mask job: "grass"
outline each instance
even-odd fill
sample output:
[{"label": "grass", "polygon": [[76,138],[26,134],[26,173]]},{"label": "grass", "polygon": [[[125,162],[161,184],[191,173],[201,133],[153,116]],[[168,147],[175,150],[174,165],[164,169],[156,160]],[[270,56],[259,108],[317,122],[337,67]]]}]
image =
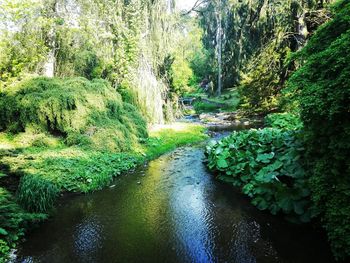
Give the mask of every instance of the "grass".
[{"label": "grass", "polygon": [[[183,124],[178,123],[171,125],[159,125],[149,130],[149,138],[141,140],[137,147],[128,152],[115,152],[108,150],[96,150],[80,145],[67,146],[64,139],[43,133],[28,132],[15,135],[7,133],[0,133],[0,147],[1,167],[6,167],[6,170],[0,170],[0,183],[17,176],[21,176],[19,188],[17,194],[8,192],[5,188],[0,188],[0,233],[0,262],[5,262],[5,256],[23,234],[27,223],[44,218],[43,213],[49,213],[59,192],[70,192],[85,193],[99,190],[111,184],[113,178],[127,171],[144,162],[155,158],[180,146],[199,142],[208,138],[204,133],[204,127],[193,124]],[[7,213],[13,218],[18,218],[12,224],[2,211],[7,211],[9,207],[13,210]],[[16,239],[8,239],[8,231]]]},{"label": "grass", "polygon": [[185,94],[185,97],[191,98],[195,98],[197,99],[193,106],[197,114],[203,113],[223,111],[236,111],[240,101],[239,99],[239,95],[236,89],[230,90],[225,90],[221,96],[215,96],[209,97],[206,93],[202,91],[198,91],[191,93]]},{"label": "grass", "polygon": [[145,151],[147,158],[152,159],[157,157],[164,153],[171,151],[178,147],[183,145],[196,143],[204,140],[208,137],[204,133],[204,128],[203,126],[192,124],[179,123],[172,125],[158,126],[152,130],[151,130],[147,145],[145,148]]},{"label": "grass", "polygon": [[[45,180],[53,183],[63,191],[77,192],[81,192],[85,193],[100,189],[108,185],[112,181],[114,177],[134,167],[138,164],[147,160],[153,159],[182,145],[198,142],[206,138],[203,127],[195,124],[176,124],[159,126],[151,130],[149,138],[145,139],[132,151],[126,152],[98,151],[82,146],[67,146],[59,139],[50,146],[32,146],[30,142],[37,139],[29,139],[30,136],[36,137],[36,135],[20,134],[15,136],[3,133],[0,133],[0,153],[3,157],[1,163],[9,167],[9,173],[14,174],[22,173],[26,175],[35,175],[41,177]],[[55,141],[52,136],[46,135],[45,140]]]}]

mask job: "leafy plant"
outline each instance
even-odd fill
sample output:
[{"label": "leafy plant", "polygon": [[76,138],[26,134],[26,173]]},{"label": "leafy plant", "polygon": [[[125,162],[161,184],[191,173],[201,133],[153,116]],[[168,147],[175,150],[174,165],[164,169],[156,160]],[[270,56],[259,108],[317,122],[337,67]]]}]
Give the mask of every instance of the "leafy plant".
[{"label": "leafy plant", "polygon": [[272,113],[274,114],[270,114],[265,117],[265,125],[269,127],[286,130],[298,130],[302,129],[303,125],[299,116],[295,114],[289,113]]},{"label": "leafy plant", "polygon": [[17,195],[19,203],[27,210],[31,212],[41,213],[45,213],[49,212],[52,208],[56,199],[58,196],[60,189],[54,184],[48,180],[46,180],[42,177],[38,175],[26,175],[21,178],[20,184],[18,190],[18,195]]},{"label": "leafy plant", "polygon": [[205,150],[208,156],[208,167],[213,170],[219,173],[218,178],[223,181],[233,184],[234,186],[241,187],[243,193],[252,198],[252,203],[262,210],[269,210],[273,215],[282,212],[287,215],[288,219],[299,222],[309,222],[312,216],[312,212],[310,209],[310,192],[307,185],[302,159],[304,149],[303,145],[296,132],[288,131],[283,131],[276,129],[264,129],[260,130],[252,130],[240,132],[234,132],[229,136],[217,142],[211,141]]},{"label": "leafy plant", "polygon": [[46,216],[42,214],[30,214],[23,210],[16,202],[15,198],[7,191],[4,188],[0,188],[0,262],[7,262],[7,256],[9,252],[23,236],[26,228],[29,224],[46,218]]},{"label": "leafy plant", "polygon": [[297,98],[300,106],[301,118],[304,124],[307,152],[306,152],[308,175],[312,192],[312,198],[315,208],[321,216],[322,222],[327,232],[335,256],[339,259],[350,258],[350,182],[349,178],[350,170],[349,152],[350,146],[350,120],[349,115],[350,81],[350,2],[346,0],[339,0],[333,7],[334,18],[320,28],[312,37],[305,48],[295,55],[299,60],[302,66],[297,70],[289,80],[287,92]]}]

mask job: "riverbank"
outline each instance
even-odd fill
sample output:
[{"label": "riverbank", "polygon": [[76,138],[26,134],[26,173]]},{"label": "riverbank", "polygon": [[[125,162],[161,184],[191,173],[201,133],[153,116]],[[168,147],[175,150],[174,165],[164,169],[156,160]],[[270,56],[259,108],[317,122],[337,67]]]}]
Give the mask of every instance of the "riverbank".
[{"label": "riverbank", "polygon": [[[46,142],[43,146],[38,142],[33,144],[33,138],[28,134],[19,134],[15,136],[7,133],[0,133],[0,154],[1,158],[0,165],[0,209],[1,213],[0,240],[0,262],[5,262],[5,257],[24,235],[31,222],[36,222],[48,217],[39,212],[51,213],[50,204],[51,200],[66,192],[85,193],[101,189],[109,185],[115,177],[131,169],[144,162],[155,158],[180,146],[195,143],[206,139],[207,137],[204,133],[205,128],[201,125],[195,124],[176,123],[171,125],[166,125],[150,128],[150,136],[131,151],[118,153],[108,151],[94,150],[80,146],[66,146],[62,140],[56,137],[50,136],[45,137]],[[25,198],[26,194],[31,196],[30,200]],[[30,180],[21,181],[24,176]],[[17,220],[9,220],[15,218]]]},{"label": "riverbank", "polygon": [[60,201],[51,219],[32,231],[25,242],[18,247],[15,262],[48,262],[52,263],[71,262],[141,262],[145,263],[162,262],[172,263],[187,262],[265,262],[273,263],[288,262],[307,263],[311,262],[326,263],[334,262],[324,235],[310,226],[291,224],[281,218],[260,211],[250,203],[248,198],[230,186],[215,179],[206,167],[203,144],[181,147],[150,162],[146,165],[139,166],[133,171],[122,175],[113,181],[113,186],[91,194],[72,196]]}]

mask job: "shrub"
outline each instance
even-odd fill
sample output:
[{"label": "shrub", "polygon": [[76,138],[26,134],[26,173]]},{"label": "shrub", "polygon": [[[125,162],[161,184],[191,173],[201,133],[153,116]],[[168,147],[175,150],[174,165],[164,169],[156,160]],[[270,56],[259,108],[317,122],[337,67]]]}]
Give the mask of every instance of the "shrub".
[{"label": "shrub", "polygon": [[31,212],[41,213],[45,213],[49,212],[52,208],[57,197],[58,197],[60,189],[54,184],[50,181],[46,180],[38,175],[26,175],[21,178],[17,196],[19,203],[27,210]]},{"label": "shrub", "polygon": [[303,126],[300,118],[298,115],[289,113],[272,113],[274,114],[270,114],[265,117],[265,125],[269,127],[286,130],[298,130],[302,128]]},{"label": "shrub", "polygon": [[172,63],[170,72],[171,76],[171,85],[172,91],[179,95],[181,95],[190,90],[189,85],[191,80],[193,76],[193,72],[188,61],[180,58],[175,58],[174,62]]},{"label": "shrub", "polygon": [[321,216],[323,224],[328,234],[334,254],[338,259],[350,257],[350,161],[349,157],[350,141],[350,120],[349,116],[350,94],[350,2],[346,0],[340,0],[334,5],[335,14],[333,19],[321,27],[313,36],[307,45],[297,56],[302,61],[302,67],[295,72],[288,82],[288,92],[297,95],[301,111],[301,117],[305,128],[307,152],[306,156],[314,205]]},{"label": "shrub", "polygon": [[240,132],[234,132],[229,136],[217,142],[213,141],[207,146],[206,152],[208,156],[208,167],[212,170],[219,172],[219,179],[242,188],[243,192],[252,198],[252,203],[262,210],[269,210],[273,215],[282,212],[287,215],[290,220],[301,222],[306,222],[310,221],[312,215],[310,210],[309,191],[306,182],[302,161],[303,148],[301,140],[299,140],[297,132],[287,131],[283,131],[276,129],[263,129],[261,130],[252,130]]},{"label": "shrub", "polygon": [[65,140],[65,143],[69,146],[77,145],[82,146],[87,146],[91,145],[92,142],[91,142],[90,138],[86,135],[76,132],[69,132]]},{"label": "shrub", "polygon": [[239,92],[241,96],[241,105],[245,110],[260,113],[267,113],[277,108],[280,95],[280,91],[284,83],[285,73],[284,62],[289,50],[286,46],[281,36],[279,36],[271,41],[250,59],[248,64],[241,74],[241,81],[239,89]]},{"label": "shrub", "polygon": [[68,144],[90,145],[95,148],[103,148],[102,142],[111,146],[107,150],[120,151],[124,151],[129,149],[132,145],[137,143],[140,136],[147,137],[146,123],[136,108],[129,104],[122,101],[121,97],[106,81],[100,80],[89,81],[83,78],[63,79],[51,79],[42,77],[24,81],[17,85],[9,88],[0,94],[0,130],[11,130],[16,132],[23,131],[29,127],[58,136],[63,136]]}]

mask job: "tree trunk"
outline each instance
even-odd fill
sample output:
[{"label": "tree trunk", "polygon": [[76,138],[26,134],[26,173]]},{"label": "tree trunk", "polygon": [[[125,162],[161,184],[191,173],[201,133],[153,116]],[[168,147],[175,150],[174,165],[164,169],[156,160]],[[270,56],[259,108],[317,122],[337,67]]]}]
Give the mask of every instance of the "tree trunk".
[{"label": "tree trunk", "polygon": [[222,23],[221,4],[221,0],[219,0],[219,3],[217,13],[217,22],[218,26],[217,33],[217,52],[218,72],[218,79],[217,92],[217,96],[220,96],[222,91]]},{"label": "tree trunk", "polygon": [[[55,75],[56,54],[56,31],[54,22],[51,26],[48,33],[47,34],[47,46],[49,50],[48,52],[47,59],[44,65],[43,70],[43,75],[47,77],[54,77]],[[58,0],[54,0],[51,4],[48,11],[48,19],[53,19],[58,16],[57,15],[57,8]]]}]

